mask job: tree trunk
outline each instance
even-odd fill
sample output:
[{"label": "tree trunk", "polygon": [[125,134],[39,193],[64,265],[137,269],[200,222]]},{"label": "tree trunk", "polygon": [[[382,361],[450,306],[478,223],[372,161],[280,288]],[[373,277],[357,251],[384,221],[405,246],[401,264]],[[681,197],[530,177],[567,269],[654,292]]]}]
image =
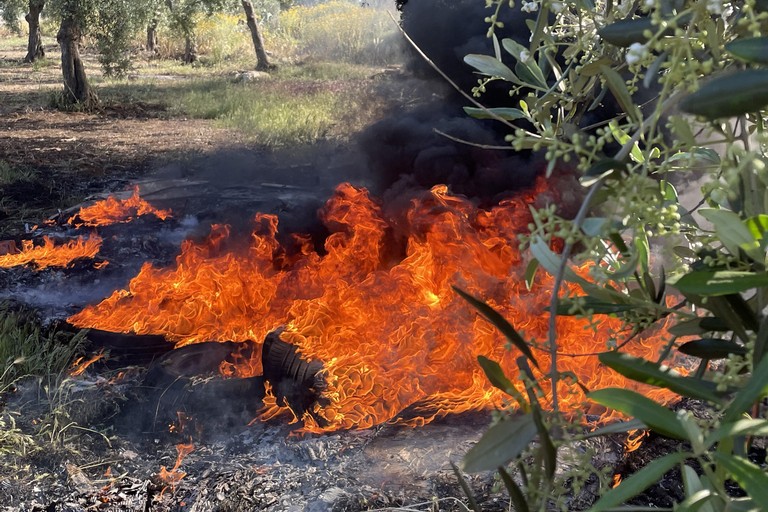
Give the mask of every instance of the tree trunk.
[{"label": "tree trunk", "polygon": [[153,18],[150,22],[147,27],[146,37],[147,35],[146,44],[146,50],[154,54],[158,53],[158,47],[157,49],[158,42],[157,29],[159,22],[158,18]]},{"label": "tree trunk", "polygon": [[257,70],[264,70],[276,69],[275,65],[269,62],[269,59],[264,47],[263,39],[255,16],[251,0],[241,0],[242,5],[245,12],[247,24],[250,30],[251,35],[257,59]]},{"label": "tree trunk", "polygon": [[26,15],[25,18],[29,26],[28,50],[23,62],[30,63],[45,56],[40,27],[40,16],[45,4],[45,0],[29,0],[29,11]]},{"label": "tree trunk", "polygon": [[183,62],[189,64],[196,62],[198,59],[198,51],[196,38],[194,30],[185,31],[185,51],[183,59]]},{"label": "tree trunk", "polygon": [[79,103],[89,108],[98,104],[98,98],[88,83],[83,62],[80,55],[78,46],[82,35],[82,30],[74,17],[70,15],[65,15],[62,20],[57,37],[61,50],[62,70],[65,89],[64,93],[66,98],[73,103]]}]

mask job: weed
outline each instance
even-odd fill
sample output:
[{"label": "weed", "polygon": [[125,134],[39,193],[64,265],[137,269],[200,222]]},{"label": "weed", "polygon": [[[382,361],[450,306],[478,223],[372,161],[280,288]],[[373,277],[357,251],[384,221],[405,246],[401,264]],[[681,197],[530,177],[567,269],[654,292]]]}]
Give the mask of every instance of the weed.
[{"label": "weed", "polygon": [[31,181],[34,179],[35,175],[34,171],[26,168],[21,168],[15,167],[3,160],[0,160],[0,185],[6,185],[21,181]]},{"label": "weed", "polygon": [[233,128],[253,136],[259,143],[269,146],[283,146],[291,144],[312,143],[332,136],[333,128],[343,121],[350,99],[339,91],[335,91],[326,84],[306,81],[281,82],[278,87],[272,82],[265,84],[235,84],[215,80],[196,84],[178,97],[175,108],[193,117],[219,120],[225,127]]},{"label": "weed", "polygon": [[35,441],[33,436],[25,433],[17,426],[15,417],[18,416],[8,411],[2,411],[0,414],[0,455],[4,456],[9,455],[23,456],[28,454],[35,446]]},{"label": "weed", "polygon": [[74,356],[81,348],[85,339],[82,333],[74,334],[56,329],[42,327],[39,317],[32,311],[6,303],[0,305],[0,360],[2,367],[0,374],[0,391],[25,376],[57,375],[65,371]]}]

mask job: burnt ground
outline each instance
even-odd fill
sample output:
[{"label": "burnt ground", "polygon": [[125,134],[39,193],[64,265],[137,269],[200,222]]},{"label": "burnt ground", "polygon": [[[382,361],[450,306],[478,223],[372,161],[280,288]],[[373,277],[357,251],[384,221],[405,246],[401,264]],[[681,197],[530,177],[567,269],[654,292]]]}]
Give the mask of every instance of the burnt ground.
[{"label": "burnt ground", "polygon": [[[136,389],[142,375],[131,375],[111,384],[103,373],[73,380],[67,398],[73,403],[81,401],[78,420],[94,426],[100,433],[61,431],[58,448],[24,457],[7,457],[0,485],[1,510],[79,511],[83,510],[200,511],[268,510],[295,511],[354,511],[412,506],[414,510],[462,510],[461,493],[448,461],[457,461],[487,423],[487,417],[463,417],[417,429],[387,426],[355,432],[343,432],[319,436],[294,437],[287,422],[238,424],[225,414],[218,418],[197,414],[183,427],[160,406],[168,403],[151,399],[141,402],[134,401],[149,397]],[[490,475],[472,478],[473,486],[487,510],[505,510],[504,496],[492,491]],[[194,450],[184,457],[173,479],[160,477],[162,465],[171,471],[177,459],[176,443],[191,443]],[[34,466],[38,481],[22,482],[6,471],[18,464],[22,473]],[[12,406],[32,394],[38,407],[47,408],[30,386],[19,390]],[[135,422],[136,413],[152,418],[141,427]],[[190,405],[195,390],[175,399]],[[232,401],[248,402],[248,398],[241,396]],[[35,416],[28,407],[24,416]],[[175,426],[170,432],[166,421]]]}]

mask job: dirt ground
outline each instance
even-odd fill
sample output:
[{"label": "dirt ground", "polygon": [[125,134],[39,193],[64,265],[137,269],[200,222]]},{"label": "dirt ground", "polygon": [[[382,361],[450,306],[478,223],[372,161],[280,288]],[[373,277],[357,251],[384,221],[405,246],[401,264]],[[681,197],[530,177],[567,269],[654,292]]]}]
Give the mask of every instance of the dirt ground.
[{"label": "dirt ground", "polygon": [[[63,90],[56,45],[47,47],[47,59],[41,64],[25,64],[21,62],[24,52],[22,47],[0,51],[0,160],[12,168],[28,172],[35,177],[3,188],[3,197],[12,198],[15,207],[23,206],[38,212],[45,209],[65,208],[90,193],[101,191],[113,180],[129,181],[144,173],[153,165],[231,146],[250,147],[238,133],[215,126],[215,121],[179,118],[169,115],[166,105],[135,102],[118,103],[109,102],[96,112],[65,112],[52,107],[50,102],[56,93]],[[96,85],[100,79],[100,71],[94,57],[86,54],[89,76]],[[34,218],[18,219],[14,212],[4,211],[0,204],[0,224],[5,216],[11,222],[21,220],[35,222]],[[18,228],[6,225],[4,231],[14,233]]]},{"label": "dirt ground", "polygon": [[[167,158],[205,151],[213,147],[227,147],[244,143],[244,137],[233,131],[214,126],[214,121],[181,118],[170,116],[165,105],[143,103],[107,104],[96,112],[63,112],[50,106],[51,98],[55,92],[63,90],[56,46],[48,46],[46,62],[39,67],[21,62],[24,53],[22,48],[0,51],[0,127],[4,135],[0,142],[0,154],[5,161],[22,166],[41,166],[58,170],[65,166],[98,176],[134,169],[140,169],[153,159]],[[93,55],[85,54],[88,75],[97,86],[101,73]],[[163,77],[180,81],[185,77]],[[139,69],[135,77],[143,72]]]}]

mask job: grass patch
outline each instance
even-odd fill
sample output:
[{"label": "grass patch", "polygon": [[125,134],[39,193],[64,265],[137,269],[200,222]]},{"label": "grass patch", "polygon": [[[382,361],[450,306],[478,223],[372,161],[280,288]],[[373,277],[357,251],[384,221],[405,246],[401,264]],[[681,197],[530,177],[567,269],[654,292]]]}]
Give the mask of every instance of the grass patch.
[{"label": "grass patch", "polygon": [[34,180],[36,176],[35,172],[29,169],[15,167],[0,159],[0,186],[12,184],[19,181],[28,182]]},{"label": "grass patch", "polygon": [[22,378],[30,376],[46,376],[63,374],[69,366],[73,358],[81,349],[85,339],[82,333],[75,334],[59,330],[54,327],[44,328],[36,313],[28,309],[17,307],[5,303],[0,305],[0,365],[0,391],[6,390],[15,382]]},{"label": "grass patch", "polygon": [[314,80],[359,80],[369,78],[375,69],[365,65],[360,65],[344,62],[322,61],[308,61],[297,65],[280,67],[276,75],[277,79]]},{"label": "grass patch", "polygon": [[280,38],[291,42],[293,46],[293,53],[302,58],[308,57],[334,61],[373,65],[387,65],[401,60],[400,37],[395,24],[383,8],[363,7],[358,3],[341,0],[333,0],[310,6],[296,6],[280,14],[278,31],[267,31],[266,43],[280,45]]},{"label": "grass patch", "polygon": [[6,32],[0,28],[0,51],[19,50],[25,50],[29,41],[26,36],[21,36],[8,32]]},{"label": "grass patch", "polygon": [[235,129],[253,137],[259,143],[273,148],[294,144],[307,144],[330,138],[342,137],[348,130],[343,126],[337,126],[346,122],[350,100],[340,84],[300,80],[288,81],[275,81],[268,79],[260,83],[236,84],[220,80],[195,83],[179,96],[173,105],[175,109],[191,117],[217,120],[225,127]]}]

